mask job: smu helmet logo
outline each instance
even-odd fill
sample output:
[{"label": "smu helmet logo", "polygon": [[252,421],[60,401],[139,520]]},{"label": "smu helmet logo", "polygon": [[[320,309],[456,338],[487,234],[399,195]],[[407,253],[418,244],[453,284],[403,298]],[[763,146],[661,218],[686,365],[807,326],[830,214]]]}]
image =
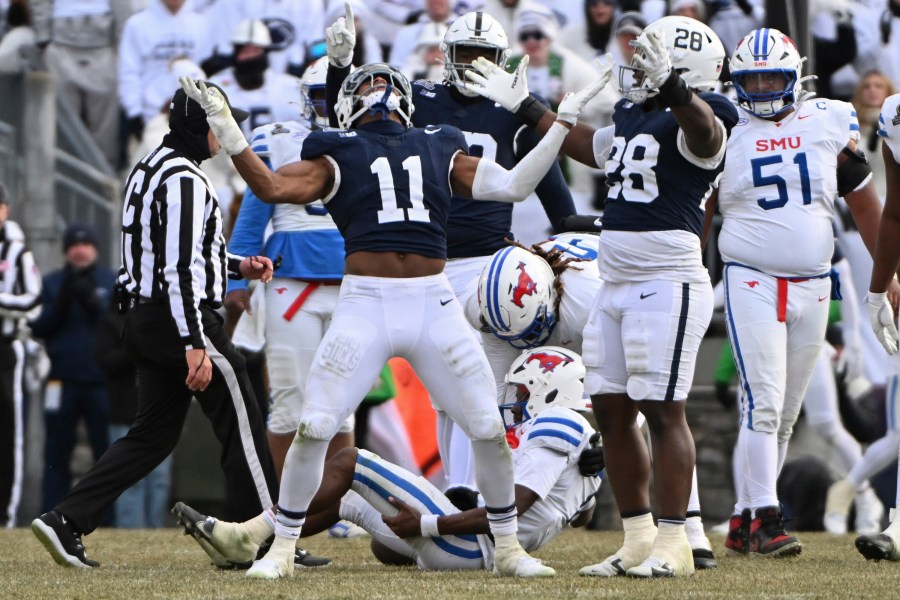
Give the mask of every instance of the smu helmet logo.
[{"label": "smu helmet logo", "polygon": [[517,267],[520,271],[516,287],[513,290],[513,298],[512,303],[521,308],[525,307],[522,301],[523,296],[532,295],[536,292],[537,286],[534,281],[526,271],[524,262],[520,262]]},{"label": "smu helmet logo", "polygon": [[558,365],[574,362],[571,358],[558,354],[554,354],[542,352],[533,354],[526,359],[526,364],[533,361],[538,361],[539,366],[544,373],[555,370]]}]

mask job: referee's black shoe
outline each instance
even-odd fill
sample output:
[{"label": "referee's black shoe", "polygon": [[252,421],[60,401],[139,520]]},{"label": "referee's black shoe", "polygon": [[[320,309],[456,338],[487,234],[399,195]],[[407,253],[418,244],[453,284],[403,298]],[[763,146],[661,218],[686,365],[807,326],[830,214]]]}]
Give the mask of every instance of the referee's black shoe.
[{"label": "referee's black shoe", "polygon": [[58,564],[68,567],[83,568],[95,568],[100,566],[99,562],[87,558],[85,549],[81,539],[81,533],[76,531],[64,515],[52,510],[33,520],[31,527],[33,532]]}]

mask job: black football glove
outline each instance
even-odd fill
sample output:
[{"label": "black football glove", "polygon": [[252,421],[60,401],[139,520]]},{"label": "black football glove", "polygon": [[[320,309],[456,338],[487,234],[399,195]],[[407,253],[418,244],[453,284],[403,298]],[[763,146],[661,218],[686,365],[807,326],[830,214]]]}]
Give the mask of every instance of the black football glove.
[{"label": "black football glove", "polygon": [[600,439],[600,432],[595,432],[589,440],[590,446],[581,452],[578,463],[579,469],[582,476],[589,477],[598,475],[605,467],[605,462],[603,448],[599,445]]}]

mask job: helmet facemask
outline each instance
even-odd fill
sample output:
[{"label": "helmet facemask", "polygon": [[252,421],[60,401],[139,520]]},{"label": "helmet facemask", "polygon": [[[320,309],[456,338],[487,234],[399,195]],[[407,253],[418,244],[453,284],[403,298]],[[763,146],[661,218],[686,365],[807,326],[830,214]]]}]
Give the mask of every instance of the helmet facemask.
[{"label": "helmet facemask", "polygon": [[[498,22],[488,14],[480,11],[466,13],[458,18],[448,27],[440,47],[444,57],[444,72],[446,81],[453,85],[462,94],[471,97],[478,95],[466,89],[463,84],[467,82],[465,71],[474,69],[471,63],[479,54],[504,69],[509,56],[509,43],[506,33]],[[459,57],[460,51],[463,47],[471,56]]]},{"label": "helmet facemask", "polygon": [[[343,83],[339,94],[336,109],[340,128],[349,129],[362,114],[380,115],[383,120],[388,120],[391,112],[397,112],[406,128],[411,126],[411,115],[414,109],[411,100],[411,88],[407,79],[396,69],[381,62],[364,66],[352,73]],[[368,86],[360,94],[360,90],[367,82]]]}]

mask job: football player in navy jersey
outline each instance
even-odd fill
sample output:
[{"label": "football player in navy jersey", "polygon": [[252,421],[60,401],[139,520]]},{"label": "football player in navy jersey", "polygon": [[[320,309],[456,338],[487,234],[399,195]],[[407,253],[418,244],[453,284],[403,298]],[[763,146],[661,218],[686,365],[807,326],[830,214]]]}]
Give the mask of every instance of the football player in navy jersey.
[{"label": "football player in navy jersey", "polygon": [[[463,132],[471,155],[487,158],[508,169],[512,169],[539,139],[519,115],[513,114],[464,86],[464,71],[472,69],[471,62],[481,56],[503,66],[509,55],[508,37],[499,22],[485,12],[477,11],[461,15],[449,27],[440,46],[444,56],[445,82],[437,84],[425,80],[412,83],[413,125],[417,127],[446,124],[454,126]],[[511,227],[513,206],[509,203],[474,200],[455,194],[447,225],[447,264],[445,270],[457,297],[464,305],[468,296],[474,295],[477,279],[492,254],[505,246],[505,238],[514,237]],[[474,486],[474,466],[470,460],[471,452],[466,436],[450,423],[446,415],[439,413],[438,422],[440,453],[447,472],[449,496],[463,508],[465,501],[474,502],[475,493],[465,489]],[[331,108],[341,83],[347,76],[355,42],[352,12],[348,4],[344,15],[326,29],[329,63],[328,86]],[[575,213],[572,197],[558,164],[554,163],[535,189],[554,231],[560,231],[563,219]],[[336,125],[336,115],[332,114],[332,124]]]},{"label": "football player in navy jersey", "polygon": [[356,409],[385,363],[393,355],[407,358],[432,393],[434,403],[464,429],[473,442],[479,480],[496,546],[494,573],[503,576],[552,576],[556,572],[528,555],[517,542],[511,457],[495,402],[490,367],[443,271],[446,255],[445,229],[452,195],[516,202],[530,193],[554,161],[563,139],[584,105],[609,80],[609,71],[585,90],[564,98],[559,109],[559,124],[554,124],[538,145],[510,172],[491,160],[469,156],[464,134],[452,126],[411,128],[411,87],[399,70],[381,63],[359,68],[343,83],[336,108],[342,131],[314,131],[305,139],[300,160],[272,172],[249,147],[223,98],[216,90],[182,77],[182,87],[205,108],[212,131],[254,192],[262,201],[306,204],[321,198],[345,240],[345,275],[332,321],[317,351],[307,380],[307,398],[296,436],[286,458],[274,527],[276,538],[268,553],[248,570],[248,577],[271,579],[292,575],[294,550],[309,504],[322,479],[325,452],[340,423]]},{"label": "football player in navy jersey", "polygon": [[[581,569],[583,575],[654,577],[692,575],[694,566],[684,527],[695,457],[693,439],[685,417],[685,402],[692,380],[697,352],[712,315],[712,290],[700,249],[704,202],[722,169],[727,137],[738,119],[736,108],[725,98],[713,93],[726,53],[715,33],[699,21],[673,16],[654,21],[632,44],[636,50],[631,65],[620,69],[620,85],[624,97],[615,107],[612,126],[598,130],[580,125],[564,142],[563,152],[591,167],[605,166],[610,187],[600,238],[599,270],[603,282],[584,332],[584,360],[588,371],[586,382],[603,438],[609,479],[623,520],[624,546],[601,563]],[[523,116],[543,132],[554,116],[529,95],[521,68],[511,74],[480,58],[466,77],[473,81],[470,87]],[[652,443],[652,467],[659,510],[658,529],[653,522],[648,486],[651,464],[634,418],[639,410],[647,417]],[[635,83],[630,87],[623,84],[631,72]]]}]

